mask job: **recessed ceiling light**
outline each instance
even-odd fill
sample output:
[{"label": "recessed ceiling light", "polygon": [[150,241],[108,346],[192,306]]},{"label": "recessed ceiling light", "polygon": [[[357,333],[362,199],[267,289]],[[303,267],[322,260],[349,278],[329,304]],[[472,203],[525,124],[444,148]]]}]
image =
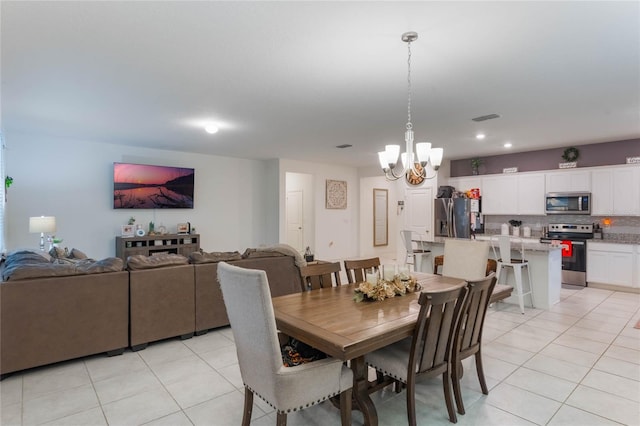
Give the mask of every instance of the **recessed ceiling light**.
[{"label": "recessed ceiling light", "polygon": [[481,140],[485,139],[486,135],[482,133],[478,133],[477,135],[476,133],[476,139]]},{"label": "recessed ceiling light", "polygon": [[209,124],[205,126],[205,131],[210,134],[214,134],[218,132],[218,127],[212,124]]},{"label": "recessed ceiling light", "polygon": [[510,148],[512,147],[512,143],[508,142],[507,141],[504,145],[505,148]]}]

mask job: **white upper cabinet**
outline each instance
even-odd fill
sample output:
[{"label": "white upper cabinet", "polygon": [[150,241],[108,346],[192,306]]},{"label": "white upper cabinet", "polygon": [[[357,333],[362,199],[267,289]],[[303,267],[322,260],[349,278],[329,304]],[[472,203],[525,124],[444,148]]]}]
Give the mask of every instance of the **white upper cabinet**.
[{"label": "white upper cabinet", "polygon": [[592,215],[640,215],[640,166],[623,166],[614,168],[605,168],[592,171]]},{"label": "white upper cabinet", "polygon": [[518,194],[517,203],[518,214],[523,215],[545,215],[545,203],[544,199],[545,191],[545,173],[531,173],[516,176],[518,185],[517,194]]},{"label": "white upper cabinet", "polygon": [[502,215],[506,214],[525,215],[544,215],[545,173],[528,173],[526,174],[511,174],[487,176],[482,178],[482,187],[481,191],[482,201],[482,213],[492,215]]},{"label": "white upper cabinet", "polygon": [[582,170],[566,170],[564,171],[552,172],[546,174],[546,192],[589,192],[592,190],[591,181],[591,172]]},{"label": "white upper cabinet", "polygon": [[516,174],[510,174],[508,175],[497,175],[482,177],[482,187],[481,191],[482,203],[482,213],[491,215],[518,214],[517,202],[518,196],[518,183]]}]

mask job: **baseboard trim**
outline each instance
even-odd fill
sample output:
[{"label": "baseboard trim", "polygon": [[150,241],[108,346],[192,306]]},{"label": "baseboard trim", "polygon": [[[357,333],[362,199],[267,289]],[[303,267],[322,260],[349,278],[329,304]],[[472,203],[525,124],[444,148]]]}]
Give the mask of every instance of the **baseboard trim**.
[{"label": "baseboard trim", "polygon": [[640,294],[640,288],[634,287],[630,287],[604,283],[592,282],[588,282],[588,287],[592,288],[596,288],[608,290],[624,292],[631,293]]}]

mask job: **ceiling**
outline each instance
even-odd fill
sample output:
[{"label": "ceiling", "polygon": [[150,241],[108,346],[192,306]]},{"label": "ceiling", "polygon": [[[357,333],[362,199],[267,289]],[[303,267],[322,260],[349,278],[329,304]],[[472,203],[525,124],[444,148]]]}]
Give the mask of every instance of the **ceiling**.
[{"label": "ceiling", "polygon": [[[246,158],[285,158],[362,167],[378,165],[376,153],[389,143],[403,143],[407,111],[407,46],[399,37],[408,30],[419,32],[419,38],[412,46],[412,116],[417,141],[427,140],[445,149],[445,160],[627,139],[640,138],[640,2],[271,2],[23,2],[1,1],[1,75],[2,129],[7,145],[16,134],[75,140],[79,143],[100,142]],[[201,128],[209,120],[218,123],[220,131],[212,136]],[[478,123],[471,118],[497,112],[501,118]],[[477,131],[488,135],[482,142],[475,139]],[[502,145],[509,140],[514,145],[509,152]],[[352,144],[352,148],[336,149],[339,144]]]}]

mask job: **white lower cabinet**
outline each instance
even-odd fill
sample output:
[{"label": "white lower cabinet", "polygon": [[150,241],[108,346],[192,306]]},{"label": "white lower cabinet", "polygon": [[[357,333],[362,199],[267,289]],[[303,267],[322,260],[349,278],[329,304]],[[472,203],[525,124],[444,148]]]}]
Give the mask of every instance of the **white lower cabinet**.
[{"label": "white lower cabinet", "polygon": [[635,265],[634,258],[634,252],[635,246],[628,244],[602,243],[598,242],[587,242],[587,281],[631,287],[637,287],[638,283],[634,276],[634,269]]}]

